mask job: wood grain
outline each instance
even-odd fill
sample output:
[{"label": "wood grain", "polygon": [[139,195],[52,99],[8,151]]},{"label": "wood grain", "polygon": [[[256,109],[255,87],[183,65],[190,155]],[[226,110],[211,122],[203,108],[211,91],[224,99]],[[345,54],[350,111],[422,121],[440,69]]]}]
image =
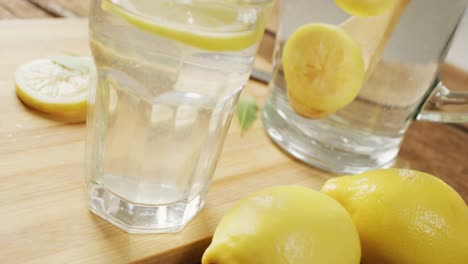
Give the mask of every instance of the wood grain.
[{"label": "wood grain", "polygon": [[81,16],[83,17],[88,16],[89,10],[89,4],[90,0],[81,0],[77,1],[77,0],[72,1],[68,0],[29,0],[30,2],[35,4],[39,8],[44,10],[53,16],[60,17],[77,17]]},{"label": "wood grain", "polygon": [[0,19],[10,19],[15,18],[15,15],[13,14],[7,9],[0,4]]},{"label": "wood grain", "polygon": [[2,15],[5,13],[0,11],[1,18],[14,18],[12,17],[21,18],[45,18],[50,16],[45,11],[41,9],[36,7],[35,5],[28,1],[24,0],[0,0],[0,7],[8,12],[11,15]]}]

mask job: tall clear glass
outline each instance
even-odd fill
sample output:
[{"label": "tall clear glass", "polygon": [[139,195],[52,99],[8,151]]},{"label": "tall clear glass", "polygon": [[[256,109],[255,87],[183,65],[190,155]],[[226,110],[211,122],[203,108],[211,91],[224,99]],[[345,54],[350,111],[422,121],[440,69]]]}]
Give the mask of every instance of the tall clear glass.
[{"label": "tall clear glass", "polygon": [[[89,210],[129,233],[154,233],[178,231],[193,218],[203,206],[205,197],[217,163],[238,97],[249,77],[258,42],[261,37],[271,6],[271,0],[238,0],[234,1],[216,0],[158,0],[150,1],[132,0],[92,0],[90,11],[90,45],[96,66],[96,72],[90,92],[87,126],[86,186],[88,193]],[[241,46],[252,34],[256,35],[246,47]]]},{"label": "tall clear glass", "polygon": [[[468,94],[451,92],[438,82],[438,70],[465,9],[466,0],[409,0],[384,49],[383,54],[355,100],[341,111],[322,119],[309,119],[296,114],[288,103],[286,83],[284,77],[281,59],[283,47],[289,36],[300,26],[310,23],[326,23],[339,25],[352,18],[332,1],[314,0],[299,0],[291,1],[283,0],[281,7],[280,25],[276,43],[274,72],[270,85],[270,92],[262,116],[267,133],[276,143],[292,155],[309,164],[326,170],[341,173],[358,173],[371,169],[391,166],[394,162],[404,135],[410,123],[415,120],[426,120],[448,122],[468,122],[468,114],[466,109],[461,112],[444,113],[444,107],[452,103],[466,105],[468,101]],[[376,18],[370,17],[365,19],[371,33]],[[363,28],[360,34],[366,34]]]}]

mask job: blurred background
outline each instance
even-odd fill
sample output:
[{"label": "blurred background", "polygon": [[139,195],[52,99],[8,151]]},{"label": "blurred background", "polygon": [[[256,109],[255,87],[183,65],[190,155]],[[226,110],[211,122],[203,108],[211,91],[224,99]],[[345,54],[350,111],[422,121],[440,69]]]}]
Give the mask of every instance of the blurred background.
[{"label": "blurred background", "polygon": [[[0,20],[23,19],[60,18],[74,18],[87,17],[89,12],[89,4],[91,0],[0,0]],[[441,66],[441,78],[446,86],[454,90],[461,91],[467,91],[468,75],[468,45],[468,17],[466,14],[455,37],[454,43],[447,57],[446,64]],[[264,81],[269,79],[269,72],[271,71],[272,55],[274,44],[275,34],[277,29],[280,0],[276,0],[276,4],[269,22],[266,28],[266,32],[258,50],[258,54],[253,73],[254,78],[258,77]],[[458,126],[468,130],[468,124],[461,124]],[[456,108],[461,106],[453,106]]]}]

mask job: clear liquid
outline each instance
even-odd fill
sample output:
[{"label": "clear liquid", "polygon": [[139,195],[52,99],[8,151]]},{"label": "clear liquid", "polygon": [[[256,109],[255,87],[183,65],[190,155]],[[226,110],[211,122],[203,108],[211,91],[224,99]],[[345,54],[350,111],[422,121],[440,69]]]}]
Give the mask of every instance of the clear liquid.
[{"label": "clear liquid", "polygon": [[267,101],[263,117],[267,131],[276,142],[295,156],[314,166],[341,173],[358,173],[369,169],[391,166],[398,152],[399,147],[408,126],[413,119],[422,101],[431,90],[436,80],[439,63],[463,11],[464,1],[456,0],[445,1],[433,0],[411,0],[405,10],[386,46],[382,58],[354,101],[348,106],[327,118],[316,120],[306,119],[296,114],[289,105],[286,92],[287,86],[285,81],[281,63],[282,49],[287,38],[302,24],[316,22],[336,24],[342,23],[350,17],[333,3],[316,0],[300,0],[294,3],[284,1],[282,7],[281,25],[276,47],[274,76],[270,85],[271,93]]},{"label": "clear liquid", "polygon": [[[142,204],[166,204],[192,198],[202,191],[211,172],[210,165],[216,160],[229,124],[235,102],[245,82],[248,78],[250,63],[246,57],[243,66],[241,62],[234,66],[244,71],[226,72],[232,69],[232,65],[217,68],[209,66],[220,62],[211,62],[218,54],[196,54],[189,58],[185,58],[180,68],[171,68],[159,71],[158,66],[139,61],[136,67],[129,61],[136,58],[125,58],[105,50],[99,42],[92,40],[92,47],[98,69],[99,81],[96,99],[96,114],[99,120],[106,120],[105,128],[97,143],[102,145],[103,153],[98,154],[93,167],[103,173],[92,173],[97,176],[96,181],[117,195],[131,202]],[[142,66],[148,70],[148,75],[141,81],[134,78],[141,73]],[[192,62],[196,56],[201,56],[205,64],[203,65]],[[161,90],[154,89],[154,83],[162,82],[167,84],[160,86]],[[124,65],[120,70],[109,65]],[[94,151],[101,150],[94,145]]]},{"label": "clear liquid", "polygon": [[90,209],[129,232],[160,232],[153,230],[159,228],[162,232],[178,230],[199,210],[215,169],[231,119],[237,99],[249,76],[257,45],[235,52],[212,52],[195,48],[142,30],[130,24],[120,16],[106,12],[101,9],[100,1],[95,1],[92,7],[90,43],[97,69],[96,89],[92,90],[88,116],[87,170],[90,193]]}]

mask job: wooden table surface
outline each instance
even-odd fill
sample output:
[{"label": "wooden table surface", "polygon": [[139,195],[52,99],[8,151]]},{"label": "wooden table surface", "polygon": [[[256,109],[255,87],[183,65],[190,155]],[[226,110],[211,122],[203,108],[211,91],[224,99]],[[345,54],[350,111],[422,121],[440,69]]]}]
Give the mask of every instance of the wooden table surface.
[{"label": "wooden table surface", "polygon": [[[183,231],[174,235],[128,235],[87,212],[84,203],[75,203],[76,199],[84,199],[80,186],[83,180],[80,175],[68,175],[81,171],[82,161],[75,158],[83,151],[82,141],[84,128],[82,124],[63,124],[35,117],[15,99],[10,79],[16,62],[0,62],[0,90],[1,108],[12,111],[0,112],[0,180],[4,183],[0,188],[0,209],[2,216],[0,223],[0,258],[2,263],[122,263],[135,262],[158,263],[197,263],[210,238],[206,234],[212,232],[223,213],[240,197],[233,180],[240,181],[248,193],[273,184],[283,184],[291,180],[317,189],[331,175],[306,166],[289,157],[274,147],[264,134],[260,121],[256,122],[245,138],[238,137],[238,126],[233,123],[214,181],[207,198],[207,208]],[[454,188],[468,201],[468,130],[466,126],[424,122],[415,122],[410,127],[401,148],[398,164],[404,167],[420,170],[439,176]],[[0,0],[0,19],[18,19],[87,16],[88,0]],[[26,37],[20,33],[27,24],[19,21],[4,27],[0,20],[0,53],[4,59],[7,53],[14,52],[26,59],[32,52],[23,54],[20,49],[28,46],[18,46],[18,50],[13,50],[13,37]],[[81,43],[74,44],[75,38],[82,40],[86,35],[84,31],[78,30],[66,36],[68,48],[82,53],[86,48]],[[246,91],[262,101],[267,91],[263,83],[251,81]],[[273,46],[271,36],[267,34],[259,51],[260,58],[269,62]],[[34,21],[38,31],[48,27],[52,32],[57,23]],[[65,181],[54,194],[54,186],[44,186],[45,182]],[[70,27],[82,28],[84,21],[67,22]],[[59,49],[60,44],[51,44],[47,49]],[[274,32],[275,20],[269,26]],[[77,223],[77,218],[88,224]],[[269,153],[263,158],[260,153]],[[64,204],[73,205],[64,209]],[[255,163],[245,162],[256,159]],[[14,118],[22,118],[16,123]],[[49,144],[45,154],[45,144]],[[42,202],[50,202],[46,207]],[[183,241],[191,241],[189,246]],[[20,109],[16,113],[11,109]],[[18,135],[14,140],[12,134]]]}]

